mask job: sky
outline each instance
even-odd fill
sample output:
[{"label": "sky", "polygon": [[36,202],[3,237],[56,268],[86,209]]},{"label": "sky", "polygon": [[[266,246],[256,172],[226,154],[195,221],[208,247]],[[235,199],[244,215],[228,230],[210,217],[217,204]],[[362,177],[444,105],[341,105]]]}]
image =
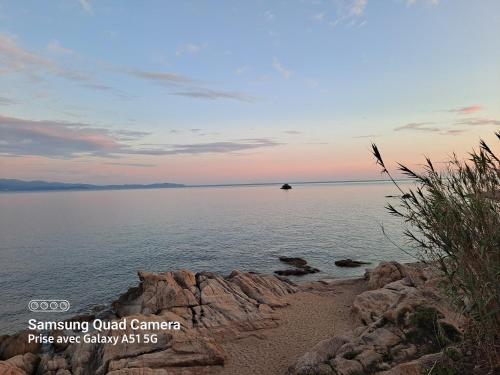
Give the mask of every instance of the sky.
[{"label": "sky", "polygon": [[170,182],[193,184],[344,180],[382,178],[369,150],[371,142],[377,143],[386,161],[404,163],[418,169],[427,155],[437,163],[446,161],[454,151],[462,158],[483,138],[496,150],[500,149],[493,133],[500,130],[500,2],[496,0],[389,0],[179,1],[58,0],[44,1],[0,1],[0,178],[94,183],[98,184]]}]

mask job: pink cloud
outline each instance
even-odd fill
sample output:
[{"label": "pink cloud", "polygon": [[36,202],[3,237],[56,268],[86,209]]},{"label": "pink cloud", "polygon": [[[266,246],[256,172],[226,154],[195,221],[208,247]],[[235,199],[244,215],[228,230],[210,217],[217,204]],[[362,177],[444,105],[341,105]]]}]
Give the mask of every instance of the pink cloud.
[{"label": "pink cloud", "polygon": [[467,115],[467,114],[471,114],[485,110],[484,109],[484,107],[480,105],[473,105],[471,106],[462,107],[460,108],[450,109],[449,112],[452,112]]}]

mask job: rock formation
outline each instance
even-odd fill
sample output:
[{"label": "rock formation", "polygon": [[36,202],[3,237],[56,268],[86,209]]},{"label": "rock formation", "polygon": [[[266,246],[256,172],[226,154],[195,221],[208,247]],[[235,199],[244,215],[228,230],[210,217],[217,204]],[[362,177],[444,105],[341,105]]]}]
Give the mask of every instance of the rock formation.
[{"label": "rock formation", "polygon": [[[44,346],[27,343],[27,330],[11,336],[0,336],[0,374],[23,375],[85,375],[89,374],[134,375],[211,375],[217,373],[227,360],[222,345],[227,340],[243,338],[265,329],[278,327],[278,309],[287,305],[285,297],[299,290],[308,290],[307,285],[298,288],[286,280],[275,276],[235,271],[226,277],[207,272],[195,274],[185,270],[174,272],[156,273],[139,272],[139,286],[130,289],[114,302],[110,310],[98,312],[100,318],[106,317],[107,322],[126,322],[122,328],[98,332],[104,336],[117,337],[140,333],[134,331],[130,324],[133,318],[152,325],[175,321],[180,323],[180,330],[142,330],[140,335],[155,334],[157,339],[153,342],[133,342],[113,344],[99,342]],[[428,373],[431,367],[446,366],[446,357],[441,353],[443,348],[452,349],[454,344],[461,340],[460,323],[436,288],[438,279],[430,269],[420,265],[404,265],[388,261],[365,273],[365,281],[357,279],[363,286],[352,305],[352,312],[358,321],[349,337],[334,336],[319,342],[296,360],[289,370],[289,375],[366,374],[388,375]],[[340,280],[325,281],[312,282],[320,292],[322,284],[330,292]],[[302,258],[284,258],[281,260],[297,267],[308,266]],[[91,314],[72,318],[79,321],[96,319]],[[56,331],[52,335],[60,337],[71,332]]]},{"label": "rock formation", "polygon": [[34,374],[42,375],[97,374],[128,375],[137,374],[184,374],[209,374],[212,368],[224,364],[225,355],[219,344],[223,338],[243,336],[254,331],[277,326],[275,309],[286,305],[282,298],[297,290],[293,285],[275,276],[235,271],[227,278],[208,272],[196,274],[185,270],[157,274],[139,272],[140,285],[130,289],[112,304],[113,321],[128,321],[125,329],[102,332],[102,335],[117,336],[134,333],[129,323],[134,317],[145,322],[179,321],[182,329],[175,331],[141,331],[142,336],[146,333],[158,335],[155,343],[119,343],[115,345],[107,343],[85,343],[71,344],[66,347],[54,347],[40,355],[40,346],[27,345],[25,334],[0,337],[0,354],[5,361],[0,361],[0,374]]},{"label": "rock formation", "polygon": [[354,302],[353,311],[359,318],[360,326],[354,330],[353,336],[348,338],[335,336],[319,343],[300,358],[289,369],[289,375],[330,374],[342,375],[367,373],[381,375],[414,374],[427,373],[431,367],[447,361],[440,353],[442,348],[460,340],[461,335],[458,322],[454,321],[455,314],[448,310],[447,305],[436,292],[434,274],[420,266],[404,266],[394,262],[381,264],[373,270],[367,272],[366,277],[370,289],[358,295]]}]

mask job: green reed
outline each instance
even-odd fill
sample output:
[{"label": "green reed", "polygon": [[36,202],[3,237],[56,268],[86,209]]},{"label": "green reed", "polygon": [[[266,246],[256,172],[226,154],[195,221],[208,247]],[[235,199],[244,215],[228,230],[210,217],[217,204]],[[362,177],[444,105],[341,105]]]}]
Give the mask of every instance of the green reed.
[{"label": "green reed", "polygon": [[[478,358],[486,358],[490,369],[499,368],[500,304],[500,160],[485,142],[481,141],[478,150],[473,150],[466,161],[459,160],[455,155],[446,163],[444,168],[436,168],[428,157],[422,171],[415,171],[402,164],[398,164],[398,170],[415,182],[408,188],[396,182],[386,165],[377,146],[372,143],[372,151],[377,163],[400,191],[401,195],[396,205],[390,204],[386,206],[390,213],[403,220],[404,233],[410,241],[412,252],[419,260],[436,266],[443,276],[443,285],[447,294],[467,319],[466,337],[475,349],[474,351]],[[500,141],[500,131],[495,134]]]}]

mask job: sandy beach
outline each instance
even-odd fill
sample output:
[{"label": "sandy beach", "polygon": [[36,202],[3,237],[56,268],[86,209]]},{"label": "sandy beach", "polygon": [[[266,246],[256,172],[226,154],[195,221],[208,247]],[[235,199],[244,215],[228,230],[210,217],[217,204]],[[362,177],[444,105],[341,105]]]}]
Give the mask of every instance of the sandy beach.
[{"label": "sandy beach", "polygon": [[227,375],[239,374],[243,375],[258,374],[285,374],[288,367],[299,357],[320,341],[336,335],[351,336],[352,328],[357,325],[357,319],[352,313],[352,305],[355,297],[366,289],[366,281],[362,279],[340,280],[328,284],[320,282],[307,283],[300,286],[301,292],[285,297],[289,306],[278,310],[280,322],[279,327],[238,340],[225,343],[223,347],[228,356],[226,363],[220,374]]},{"label": "sandy beach", "polygon": [[[435,288],[437,281],[432,271],[420,265],[386,262],[367,272],[364,278],[348,279],[330,279],[296,284],[272,275],[234,271],[226,278],[214,273],[194,273],[184,270],[156,274],[140,271],[138,287],[130,289],[111,305],[109,321],[125,327],[106,331],[110,339],[135,331],[125,321],[137,319],[148,326],[167,321],[180,321],[183,328],[173,334],[144,329],[143,334],[156,332],[157,340],[148,344],[78,343],[63,347],[44,348],[38,343],[26,344],[27,331],[0,338],[0,357],[7,359],[0,362],[0,369],[31,375],[38,373],[131,375],[135,374],[214,375],[287,374],[291,375],[376,373],[380,375],[397,375],[407,368],[417,371],[427,370],[438,363],[447,367],[438,349],[441,342],[453,343],[460,340],[461,325]],[[439,326],[442,331],[441,341],[437,341],[434,326]]]}]

